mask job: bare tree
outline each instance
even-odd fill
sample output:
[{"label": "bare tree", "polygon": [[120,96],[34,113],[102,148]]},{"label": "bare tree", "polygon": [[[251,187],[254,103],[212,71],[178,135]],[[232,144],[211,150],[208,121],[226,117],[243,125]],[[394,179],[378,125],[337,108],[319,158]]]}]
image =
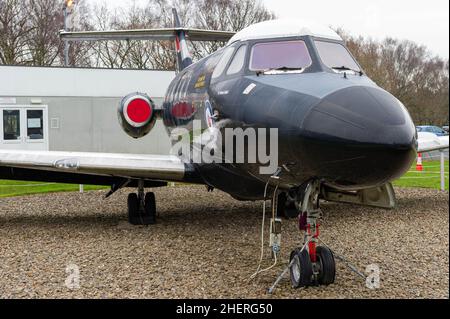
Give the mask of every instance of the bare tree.
[{"label": "bare tree", "polygon": [[62,44],[59,38],[58,32],[61,28],[63,23],[62,12],[62,0],[41,0],[39,1],[28,1],[26,9],[26,14],[30,23],[33,27],[30,32],[27,33],[26,37],[29,63],[33,65],[45,66],[49,66],[54,64],[62,48]]},{"label": "bare tree", "polygon": [[33,30],[34,26],[29,23],[26,13],[26,2],[19,0],[0,0],[0,63],[9,65],[18,64],[22,64],[26,62],[28,35]]},{"label": "bare tree", "polygon": [[[26,0],[0,0],[0,62],[3,64],[23,64],[41,66],[61,65],[64,60],[63,55],[63,44],[59,37],[59,32],[63,27],[63,9],[64,0],[42,0],[38,1]],[[70,54],[72,65],[76,64],[85,66],[90,65],[90,59],[87,54],[87,44],[79,43],[74,42],[71,46]],[[91,29],[89,22],[88,11],[82,0],[76,1],[77,17],[77,25],[80,29],[87,30]]]},{"label": "bare tree", "polygon": [[[160,43],[161,42],[141,41],[132,41],[130,50],[127,57],[126,67],[130,68],[147,69],[151,68],[170,69],[174,67],[173,45],[171,41]],[[134,1],[126,12],[124,12],[121,20],[118,24],[117,27],[121,29],[137,29],[156,28],[166,26],[162,21],[159,13],[161,8],[158,3],[149,2],[146,6],[140,7]]]},{"label": "bare tree", "polygon": [[[193,22],[193,26],[205,29],[231,31],[237,32],[250,25],[267,20],[271,20],[276,18],[275,14],[269,11],[262,5],[260,1],[252,0],[200,0],[196,9],[197,13]],[[200,42],[198,43],[193,43],[194,55],[197,59],[212,53],[225,44],[222,42]]]},{"label": "bare tree", "polygon": [[[264,8],[258,0],[245,0],[241,1],[233,0],[199,0],[194,2],[187,0],[176,0],[172,2],[165,0],[150,1],[144,6],[138,6],[134,0],[129,7],[111,12],[105,5],[94,8],[96,18],[95,25],[99,30],[114,29],[134,29],[168,27],[173,27],[172,6],[176,7],[184,26],[218,30],[233,30],[238,31],[244,27],[257,22],[274,18],[274,15]],[[109,67],[147,68],[162,69],[175,69],[175,57],[174,46],[171,41],[152,42],[144,41],[116,41],[99,43],[94,48],[99,61],[97,65],[103,65]],[[195,61],[215,51],[226,43],[220,42],[200,42],[198,43],[189,43]]]},{"label": "bare tree", "polygon": [[[93,49],[95,53],[96,63],[96,67],[121,68],[125,68],[127,57],[131,49],[131,45],[130,41],[101,41],[94,44]],[[106,30],[119,29],[121,22],[121,18],[123,14],[123,9],[118,9],[111,11],[105,3],[103,5],[95,7],[94,27],[98,30]]]},{"label": "bare tree", "polygon": [[449,83],[448,60],[444,61],[440,58],[431,54],[426,48],[411,41],[402,41],[389,38],[382,41],[376,41],[360,37],[352,37],[341,30],[337,30],[346,40],[348,46],[368,75],[379,85],[390,92],[405,104],[416,123],[442,125],[448,123],[449,113]]}]

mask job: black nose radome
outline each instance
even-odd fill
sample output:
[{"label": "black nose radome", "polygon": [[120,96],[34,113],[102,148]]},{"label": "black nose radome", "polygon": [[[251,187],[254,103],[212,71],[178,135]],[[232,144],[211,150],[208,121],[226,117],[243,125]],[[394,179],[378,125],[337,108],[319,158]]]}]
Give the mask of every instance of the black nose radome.
[{"label": "black nose radome", "polygon": [[414,124],[405,108],[397,99],[387,92],[378,88],[368,87],[350,87],[331,94],[325,97],[310,113],[303,124],[303,129],[313,133],[328,136],[333,139],[358,143],[367,143],[395,147],[409,147],[414,140],[415,136]]},{"label": "black nose radome", "polygon": [[384,90],[373,87],[356,86],[340,90],[327,96],[323,99],[323,103],[319,109],[326,106],[328,103],[343,109],[357,116],[388,125],[401,125],[405,123],[406,119],[404,109],[396,98]]},{"label": "black nose radome", "polygon": [[401,176],[407,171],[415,158],[416,146],[416,137],[414,125],[405,107],[395,97],[379,88],[358,86],[340,90],[325,97],[318,105],[313,108],[305,119],[301,126],[304,148],[313,154],[312,161],[308,164],[327,178],[332,180],[341,185],[366,185],[381,184]]}]

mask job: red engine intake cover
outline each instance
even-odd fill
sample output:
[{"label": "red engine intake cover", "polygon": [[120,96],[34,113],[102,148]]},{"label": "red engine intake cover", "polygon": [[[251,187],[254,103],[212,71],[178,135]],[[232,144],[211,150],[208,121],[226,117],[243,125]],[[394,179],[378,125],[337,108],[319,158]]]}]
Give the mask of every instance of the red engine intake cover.
[{"label": "red engine intake cover", "polygon": [[139,138],[148,134],[153,127],[156,121],[154,104],[150,97],[145,94],[139,93],[134,93],[125,97],[121,102],[118,111],[119,121],[122,127],[127,134],[134,138]]},{"label": "red engine intake cover", "polygon": [[153,111],[151,103],[146,99],[140,96],[135,96],[125,103],[124,110],[124,115],[128,123],[136,127],[141,127],[147,123],[151,120]]}]

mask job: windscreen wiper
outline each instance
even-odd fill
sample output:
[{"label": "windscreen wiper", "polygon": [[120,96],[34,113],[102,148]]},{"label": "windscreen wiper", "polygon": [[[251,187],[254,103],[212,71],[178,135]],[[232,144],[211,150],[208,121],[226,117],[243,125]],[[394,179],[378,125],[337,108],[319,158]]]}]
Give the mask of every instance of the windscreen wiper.
[{"label": "windscreen wiper", "polygon": [[363,71],[359,70],[357,70],[350,68],[346,66],[336,66],[331,68],[334,70],[343,71],[351,71],[356,73],[360,75],[361,77],[364,74]]},{"label": "windscreen wiper", "polygon": [[260,70],[255,73],[258,75],[264,74],[275,71],[282,71],[286,72],[291,71],[303,71],[303,68],[299,67],[292,67],[282,66],[284,67],[271,68],[263,70]]}]

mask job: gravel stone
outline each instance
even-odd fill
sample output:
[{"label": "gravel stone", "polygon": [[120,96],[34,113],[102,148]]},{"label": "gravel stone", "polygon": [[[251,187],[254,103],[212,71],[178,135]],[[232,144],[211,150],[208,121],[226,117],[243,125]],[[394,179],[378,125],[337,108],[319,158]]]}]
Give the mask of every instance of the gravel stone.
[{"label": "gravel stone", "polygon": [[[159,217],[157,225],[146,227],[128,225],[126,214],[126,198],[128,191],[122,190],[106,201],[104,191],[37,195],[17,198],[0,199],[0,298],[449,298],[449,195],[438,191],[421,189],[397,189],[398,209],[387,210],[330,203],[323,204],[324,218],[321,230],[322,239],[364,272],[368,264],[377,264],[381,271],[380,289],[368,290],[364,281],[338,261],[336,283],[328,287],[312,287],[300,290],[292,290],[288,278],[283,279],[273,295],[266,293],[284,267],[291,250],[298,246],[301,240],[295,220],[284,220],[282,238],[283,264],[249,282],[250,277],[256,269],[260,251],[260,233],[262,202],[239,202],[219,191],[208,193],[203,186],[179,186],[155,190]],[[80,270],[80,289],[69,289],[65,284],[67,277],[66,266],[75,264]],[[268,250],[262,267],[270,266],[272,261]]]}]

